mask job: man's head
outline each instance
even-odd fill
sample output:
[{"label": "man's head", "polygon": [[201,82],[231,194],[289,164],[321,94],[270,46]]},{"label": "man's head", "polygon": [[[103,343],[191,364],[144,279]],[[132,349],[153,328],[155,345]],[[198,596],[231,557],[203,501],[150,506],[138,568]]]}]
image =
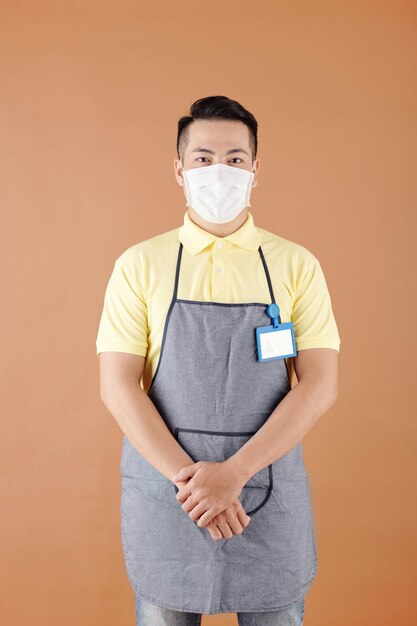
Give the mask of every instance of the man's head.
[{"label": "man's head", "polygon": [[[191,107],[189,116],[181,117],[178,122],[177,145],[177,154],[179,158],[174,160],[174,169],[176,178],[179,185],[183,186],[182,167],[186,170],[208,166],[220,163],[254,172],[253,187],[257,185],[257,177],[260,161],[256,159],[257,151],[257,133],[258,125],[254,116],[236,101],[223,96],[211,96],[194,101]],[[199,222],[198,217],[190,206],[189,211],[193,220]],[[235,227],[247,217],[242,215],[243,219],[236,222]],[[208,223],[201,223],[205,228]]]},{"label": "man's head", "polygon": [[[192,135],[192,127],[196,125],[196,120],[217,121],[233,121],[242,122],[238,125],[243,132],[242,125],[243,123],[247,129],[247,137],[250,147],[251,160],[255,160],[257,152],[257,135],[258,125],[255,117],[238,102],[225,96],[209,96],[209,97],[198,99],[191,106],[189,116],[181,117],[178,122],[177,141],[177,152],[179,159],[183,160]],[[220,131],[226,127],[220,127]]]}]

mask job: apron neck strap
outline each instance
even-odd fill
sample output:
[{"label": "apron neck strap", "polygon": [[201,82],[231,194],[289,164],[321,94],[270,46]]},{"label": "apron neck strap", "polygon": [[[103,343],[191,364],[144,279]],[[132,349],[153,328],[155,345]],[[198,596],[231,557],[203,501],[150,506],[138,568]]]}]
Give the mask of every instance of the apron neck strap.
[{"label": "apron neck strap", "polygon": [[260,245],[258,249],[262,261],[267,281],[270,295],[271,299],[271,303],[275,303],[275,299],[271,280],[267,264],[261,247]]},{"label": "apron neck strap", "polygon": [[[182,256],[183,246],[182,242],[180,242],[179,247],[177,258],[177,263],[176,268],[174,290],[172,300],[173,303],[177,298],[180,268]],[[261,258],[267,281],[271,300],[271,303],[275,303],[275,299],[271,280],[268,268],[261,246],[259,246],[258,251]]]}]

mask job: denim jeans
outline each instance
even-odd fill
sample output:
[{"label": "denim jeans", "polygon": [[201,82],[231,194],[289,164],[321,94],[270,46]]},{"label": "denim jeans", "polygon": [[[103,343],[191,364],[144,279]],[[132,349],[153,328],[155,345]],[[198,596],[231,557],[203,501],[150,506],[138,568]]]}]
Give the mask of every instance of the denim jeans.
[{"label": "denim jeans", "polygon": [[[160,607],[145,600],[136,594],[135,596],[136,614],[136,622],[137,626],[201,626],[202,614],[198,613],[184,612]],[[259,612],[247,612],[237,613],[238,626],[303,626],[305,598],[290,608],[273,611]]]}]

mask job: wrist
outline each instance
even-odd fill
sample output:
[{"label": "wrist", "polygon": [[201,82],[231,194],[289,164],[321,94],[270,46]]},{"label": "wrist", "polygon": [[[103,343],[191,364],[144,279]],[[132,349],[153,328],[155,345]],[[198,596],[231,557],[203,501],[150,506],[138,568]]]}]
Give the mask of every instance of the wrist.
[{"label": "wrist", "polygon": [[251,477],[251,476],[248,470],[236,452],[223,462],[227,465],[227,467],[229,472],[233,474],[243,487],[246,483]]}]

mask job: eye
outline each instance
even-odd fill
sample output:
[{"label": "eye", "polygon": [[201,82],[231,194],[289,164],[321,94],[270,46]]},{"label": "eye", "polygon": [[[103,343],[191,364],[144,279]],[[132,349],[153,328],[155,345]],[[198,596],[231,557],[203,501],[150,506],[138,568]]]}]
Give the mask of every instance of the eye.
[{"label": "eye", "polygon": [[195,160],[198,161],[201,159],[206,159],[207,161],[207,157],[199,157]]},{"label": "eye", "polygon": [[239,157],[236,157],[232,159],[232,161],[236,161],[236,159],[239,159],[241,163],[242,162],[244,161]]}]

